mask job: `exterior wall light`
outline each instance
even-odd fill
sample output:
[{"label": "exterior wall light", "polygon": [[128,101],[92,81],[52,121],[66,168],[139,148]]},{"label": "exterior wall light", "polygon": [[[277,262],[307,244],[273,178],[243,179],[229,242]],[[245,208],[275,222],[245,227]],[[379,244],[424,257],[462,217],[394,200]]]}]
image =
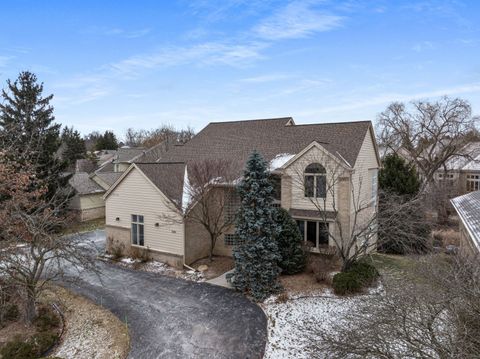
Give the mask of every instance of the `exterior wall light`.
[{"label": "exterior wall light", "polygon": [[115,220],[118,222],[120,220],[119,216],[118,218],[117,216]]}]

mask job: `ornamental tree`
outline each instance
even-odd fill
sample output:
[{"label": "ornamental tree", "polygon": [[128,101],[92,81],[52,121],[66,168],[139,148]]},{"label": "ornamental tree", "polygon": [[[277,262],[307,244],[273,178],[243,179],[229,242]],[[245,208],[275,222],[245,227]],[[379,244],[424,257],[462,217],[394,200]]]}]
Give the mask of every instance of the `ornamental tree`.
[{"label": "ornamental tree", "polygon": [[233,256],[235,263],[235,269],[227,278],[235,289],[250,294],[256,301],[262,301],[271,294],[277,292],[282,288],[277,280],[281,270],[278,264],[281,260],[276,239],[278,227],[274,219],[275,208],[273,206],[273,188],[270,181],[266,163],[258,152],[253,152],[247,162],[243,177],[238,189],[241,200],[241,206],[237,214],[236,227],[236,234],[238,243],[233,250]]},{"label": "ornamental tree", "polygon": [[279,231],[276,238],[281,258],[279,265],[282,270],[282,273],[289,274],[293,274],[301,272],[305,268],[306,262],[306,254],[302,246],[303,240],[299,229],[297,223],[293,220],[288,211],[282,208],[278,208],[275,219],[279,227]]}]

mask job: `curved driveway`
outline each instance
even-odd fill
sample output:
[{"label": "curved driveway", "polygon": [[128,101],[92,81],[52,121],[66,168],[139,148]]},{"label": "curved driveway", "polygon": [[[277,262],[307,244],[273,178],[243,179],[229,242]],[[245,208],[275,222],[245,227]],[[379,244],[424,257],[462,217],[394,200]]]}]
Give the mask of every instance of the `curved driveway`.
[{"label": "curved driveway", "polygon": [[[261,309],[242,295],[231,290],[204,283],[196,283],[151,273],[130,270],[106,263],[99,263],[101,276],[86,272],[82,273],[80,279],[67,285],[72,290],[89,298],[110,310],[128,325],[131,339],[131,350],[128,358],[137,359],[170,358],[262,358],[267,336],[267,321],[265,315]],[[98,238],[96,243],[100,244],[102,232],[97,231],[90,233]]]}]

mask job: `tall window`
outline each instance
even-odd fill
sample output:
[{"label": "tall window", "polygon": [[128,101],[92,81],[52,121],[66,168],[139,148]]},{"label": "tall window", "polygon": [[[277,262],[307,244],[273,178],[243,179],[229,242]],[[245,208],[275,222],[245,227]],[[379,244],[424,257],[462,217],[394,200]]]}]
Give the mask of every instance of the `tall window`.
[{"label": "tall window", "polygon": [[226,222],[233,222],[235,219],[236,214],[241,205],[241,200],[239,195],[236,190],[231,189],[225,192],[224,216],[225,223]]},{"label": "tall window", "polygon": [[272,183],[274,201],[273,206],[278,207],[280,207],[281,199],[281,177],[278,175],[271,175],[269,178],[271,185]]},{"label": "tall window", "polygon": [[131,223],[131,232],[132,244],[142,246],[144,246],[144,216],[142,215],[131,215],[132,222]]},{"label": "tall window", "polygon": [[314,163],[307,166],[304,173],[305,193],[305,197],[322,198],[326,198],[326,172],[325,168],[321,165],[317,163]]},{"label": "tall window", "polygon": [[472,192],[470,191],[475,191],[480,190],[480,174],[469,174],[471,175],[467,175],[467,184],[466,182],[467,191]]},{"label": "tall window", "polygon": [[371,181],[371,203],[374,207],[376,205],[378,190],[378,170],[376,169],[371,169],[370,171],[369,169]]},{"label": "tall window", "polygon": [[300,230],[302,236],[305,242],[310,242],[314,248],[318,249],[322,247],[328,246],[329,242],[329,224],[324,222],[316,221],[300,220],[296,220],[297,224]]}]

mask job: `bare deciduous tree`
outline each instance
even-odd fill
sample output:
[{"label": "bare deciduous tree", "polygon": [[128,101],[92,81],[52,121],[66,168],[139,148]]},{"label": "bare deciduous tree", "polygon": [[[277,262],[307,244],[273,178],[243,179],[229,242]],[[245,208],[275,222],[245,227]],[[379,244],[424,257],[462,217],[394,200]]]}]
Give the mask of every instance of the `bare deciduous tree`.
[{"label": "bare deciduous tree", "polygon": [[480,328],[480,266],[477,258],[469,258],[461,256],[448,257],[428,256],[422,258],[411,276],[383,276],[384,292],[374,296],[365,296],[362,303],[343,320],[335,322],[329,333],[320,333],[320,339],[312,346],[320,353],[328,352],[328,358],[477,358],[480,351],[480,339],[478,335]]},{"label": "bare deciduous tree", "polygon": [[209,235],[210,241],[209,259],[213,260],[213,252],[218,238],[231,228],[234,222],[234,215],[228,212],[228,207],[236,194],[236,190],[232,184],[234,179],[233,175],[235,172],[232,162],[224,160],[205,160],[187,165],[189,183],[186,187],[187,195],[189,202],[185,212],[187,220],[195,222],[202,226]]},{"label": "bare deciduous tree", "polygon": [[2,226],[0,230],[0,275],[9,279],[24,295],[24,309],[26,321],[31,322],[36,318],[36,301],[45,284],[62,276],[66,267],[73,269],[94,269],[94,259],[80,236],[62,237],[60,231],[69,222],[69,218],[61,214],[66,200],[59,189],[56,196],[45,199],[44,193],[48,190],[45,181],[36,179],[35,171],[26,164],[19,165],[14,162],[5,161],[0,155],[0,181],[2,185],[0,189],[0,222]]},{"label": "bare deciduous tree", "polygon": [[435,172],[442,169],[450,159],[456,156],[471,157],[470,153],[463,152],[467,144],[473,140],[478,132],[476,126],[478,118],[472,117],[470,104],[466,101],[458,98],[443,97],[441,100],[433,102],[418,101],[411,104],[411,110],[404,103],[396,102],[391,104],[378,118],[378,131],[380,144],[394,151],[401,149],[415,165],[424,182],[424,187],[433,182]]}]

